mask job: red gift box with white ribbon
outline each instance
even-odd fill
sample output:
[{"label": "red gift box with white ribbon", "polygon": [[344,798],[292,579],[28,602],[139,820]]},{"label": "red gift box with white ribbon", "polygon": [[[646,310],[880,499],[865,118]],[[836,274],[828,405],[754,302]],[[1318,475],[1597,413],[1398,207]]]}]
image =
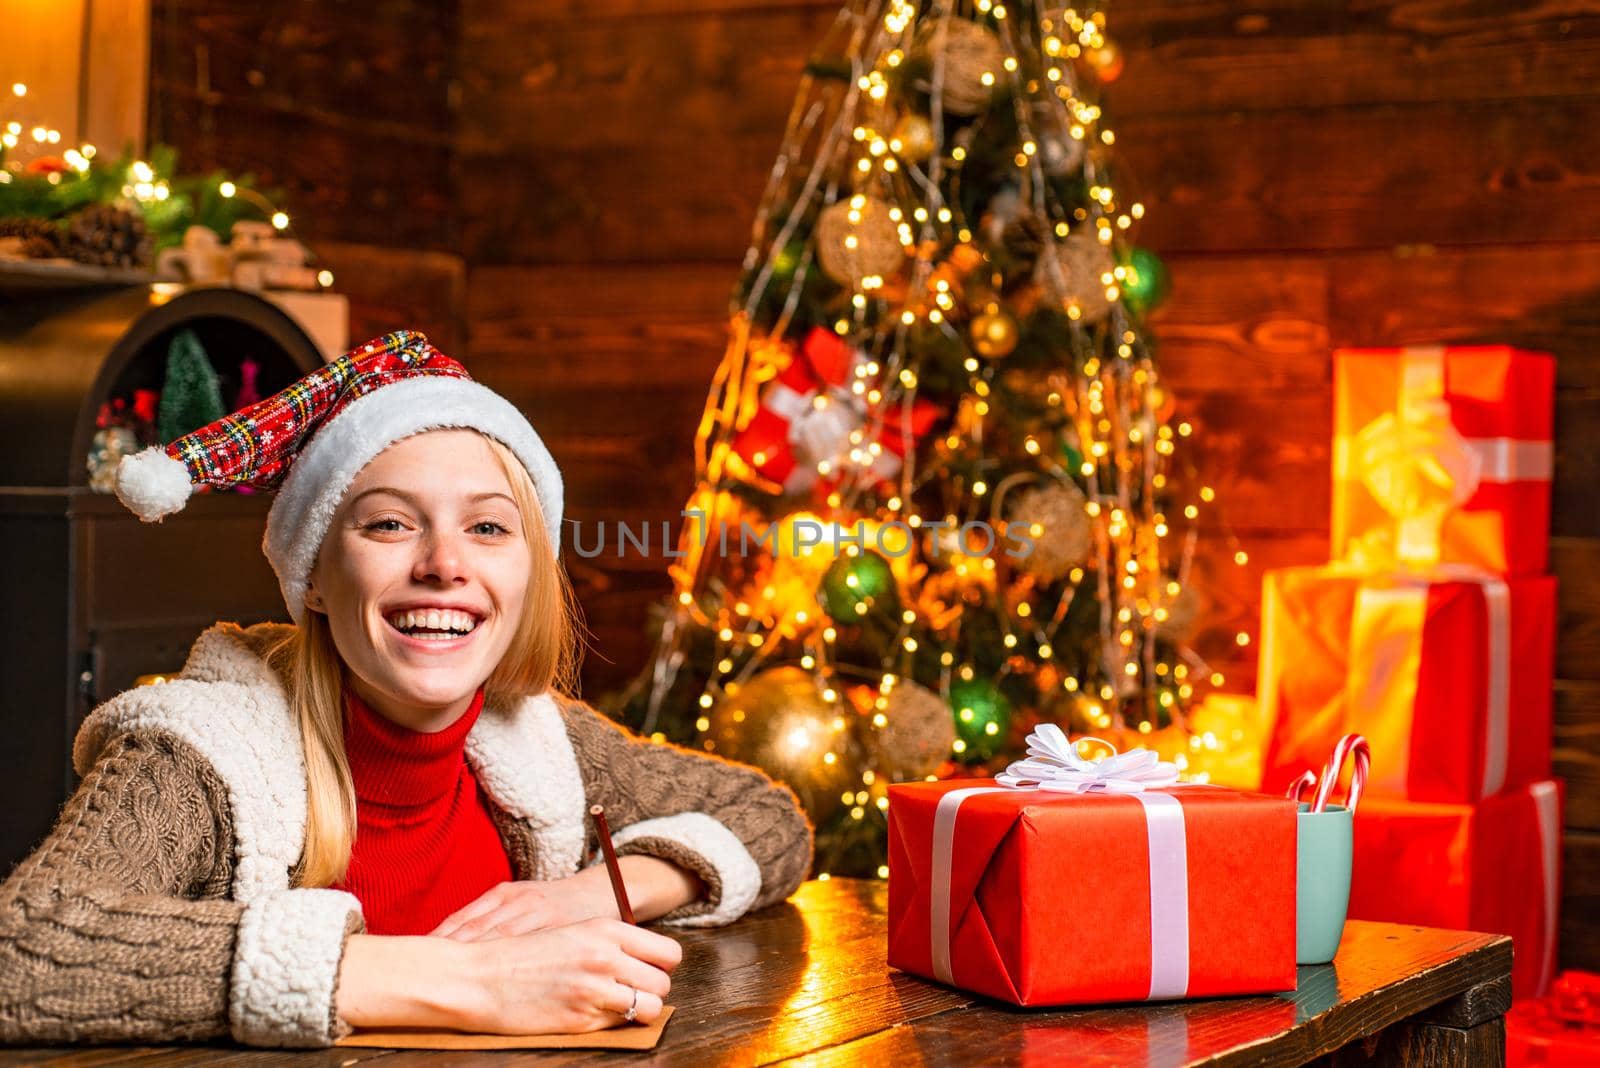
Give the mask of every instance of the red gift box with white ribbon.
[{"label": "red gift box with white ribbon", "polygon": [[1128,792],[1065,792],[997,786],[992,779],[891,785],[889,792],[889,964],[913,974],[1020,1005],[1059,1005],[1277,992],[1295,987],[1296,814],[1292,801],[1206,786],[1179,785]]},{"label": "red gift box with white ribbon", "polygon": [[1351,349],[1335,352],[1332,558],[1396,560],[1410,564],[1461,563],[1505,575],[1534,575],[1547,571],[1552,466],[1554,363],[1552,356],[1500,346],[1439,346],[1392,349]]},{"label": "red gift box with white ribbon", "polygon": [[1343,564],[1270,570],[1264,580],[1258,692],[1262,720],[1271,724],[1261,789],[1280,792],[1305,769],[1317,769],[1340,737],[1353,731],[1369,739],[1374,756],[1367,796],[1465,804],[1551,775],[1556,580],[1552,577],[1505,579],[1473,569],[1443,565],[1425,573],[1369,572]]},{"label": "red gift box with white ribbon", "polygon": [[[1471,805],[1422,803],[1374,798],[1363,800],[1354,817],[1354,849],[1349,918],[1504,934],[1514,939],[1513,990],[1517,999],[1540,996],[1548,986],[1557,962],[1563,787],[1559,780],[1547,780],[1513,789]],[[1375,750],[1374,769],[1383,756]]]}]

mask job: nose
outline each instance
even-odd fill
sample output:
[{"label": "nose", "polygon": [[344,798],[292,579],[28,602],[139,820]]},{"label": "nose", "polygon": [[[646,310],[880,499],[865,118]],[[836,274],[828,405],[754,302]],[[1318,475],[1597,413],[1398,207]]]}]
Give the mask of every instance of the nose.
[{"label": "nose", "polygon": [[431,532],[421,543],[422,551],[414,564],[413,577],[416,581],[438,585],[465,585],[469,578],[467,556],[457,537],[449,530]]}]

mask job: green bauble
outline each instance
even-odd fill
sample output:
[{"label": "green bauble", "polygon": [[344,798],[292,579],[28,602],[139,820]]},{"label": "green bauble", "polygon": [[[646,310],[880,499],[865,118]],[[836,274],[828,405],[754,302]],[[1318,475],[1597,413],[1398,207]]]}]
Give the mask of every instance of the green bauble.
[{"label": "green bauble", "polygon": [[1164,302],[1170,291],[1170,282],[1166,267],[1162,261],[1153,251],[1140,247],[1135,247],[1126,254],[1122,262],[1125,272],[1122,288],[1126,301],[1139,313],[1148,313]]},{"label": "green bauble", "polygon": [[833,620],[840,623],[855,623],[874,610],[895,608],[898,603],[898,588],[890,564],[883,556],[871,550],[840,555],[828,569],[823,578],[820,591],[820,600],[824,609]]},{"label": "green bauble", "polygon": [[798,267],[806,252],[806,245],[803,240],[797,239],[791,241],[778,251],[772,261],[772,278],[776,282],[786,285],[791,282]]},{"label": "green bauble", "polygon": [[1004,747],[1009,729],[1012,711],[1009,701],[993,683],[979,678],[954,681],[950,687],[949,702],[954,718],[958,739],[966,745],[958,758],[965,762],[976,763],[992,757]]}]

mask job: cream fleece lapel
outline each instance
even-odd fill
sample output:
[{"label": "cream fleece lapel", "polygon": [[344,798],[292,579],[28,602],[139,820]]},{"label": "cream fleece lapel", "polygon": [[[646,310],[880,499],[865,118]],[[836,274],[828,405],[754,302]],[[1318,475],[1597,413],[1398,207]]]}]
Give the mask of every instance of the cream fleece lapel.
[{"label": "cream fleece lapel", "polygon": [[[181,676],[162,685],[132,689],[104,703],[86,719],[74,744],[74,764],[80,776],[88,772],[106,745],[125,732],[165,732],[196,749],[211,764],[227,786],[235,837],[234,899],[248,903],[289,887],[289,876],[303,848],[306,805],[304,754],[282,682],[263,658],[267,647],[288,633],[289,627],[264,623],[247,629],[218,623],[196,640]],[[585,799],[576,757],[554,699],[543,695],[525,700],[513,711],[485,709],[467,739],[467,757],[486,792],[500,807],[528,824],[533,834],[538,879],[575,873],[583,859]]]}]

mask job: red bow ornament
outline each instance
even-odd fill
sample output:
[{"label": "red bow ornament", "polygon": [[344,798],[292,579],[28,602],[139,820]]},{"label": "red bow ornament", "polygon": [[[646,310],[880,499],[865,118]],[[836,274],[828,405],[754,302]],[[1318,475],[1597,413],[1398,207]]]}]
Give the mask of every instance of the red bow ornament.
[{"label": "red bow ornament", "polygon": [[866,468],[879,479],[892,478],[900,470],[907,452],[930,430],[940,415],[940,406],[923,399],[912,400],[907,414],[897,402],[875,411],[865,397],[872,385],[867,356],[825,328],[812,329],[800,348],[762,393],[760,405],[733,442],[733,449],[763,477],[780,486],[787,496],[812,490],[820,478],[835,478],[848,464]]}]

